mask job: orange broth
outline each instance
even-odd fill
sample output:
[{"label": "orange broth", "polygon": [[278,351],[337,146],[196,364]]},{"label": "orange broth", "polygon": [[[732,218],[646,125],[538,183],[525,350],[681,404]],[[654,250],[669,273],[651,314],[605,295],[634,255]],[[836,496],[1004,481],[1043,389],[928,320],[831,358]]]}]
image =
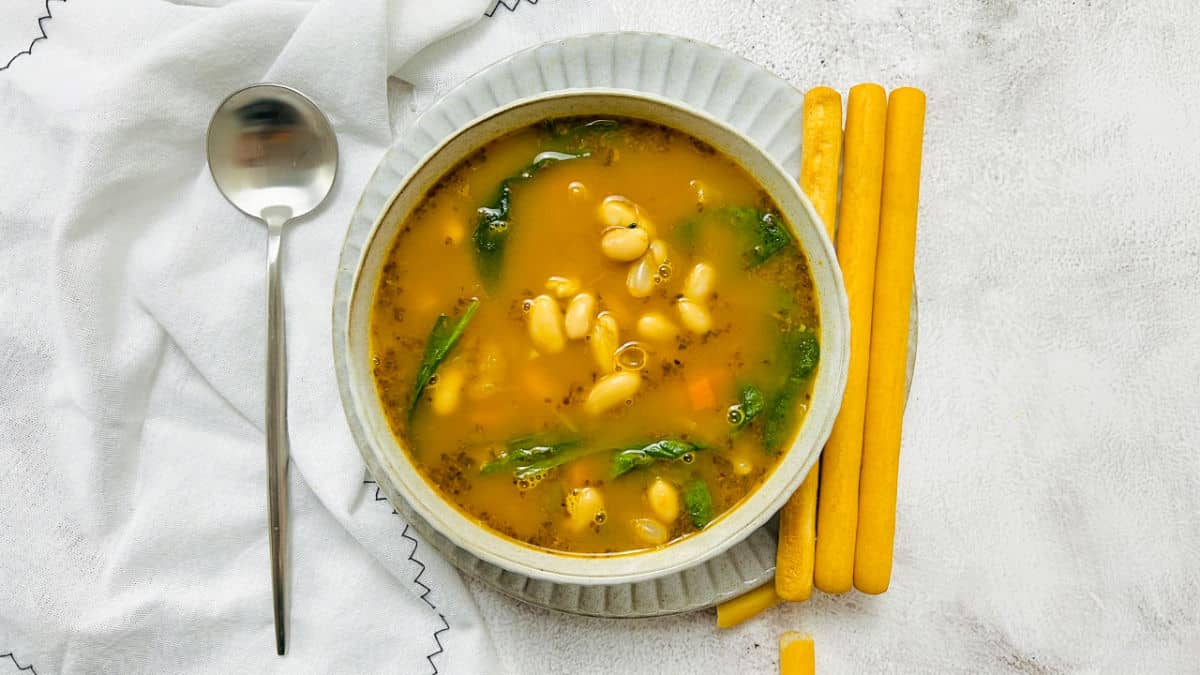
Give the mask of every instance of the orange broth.
[{"label": "orange broth", "polygon": [[[425,477],[449,502],[484,525],[528,545],[586,554],[616,553],[657,547],[694,533],[736,505],[764,479],[790,445],[805,414],[817,357],[817,310],[808,263],[771,199],[740,166],[702,142],[675,130],[635,119],[555,119],[511,133],[484,146],[445,175],[409,216],[390,247],[370,313],[371,352],[377,392],[392,429]],[[443,347],[464,315],[470,315],[414,404],[414,393],[430,341]],[[576,294],[591,294],[574,315],[574,326],[588,325],[582,338],[539,339],[532,324],[566,330]],[[612,259],[601,241],[632,241],[635,254],[643,237],[655,244],[632,260]],[[631,292],[629,269],[644,262],[654,278],[647,298]],[[618,382],[636,389],[603,407],[596,382]],[[620,357],[604,357],[612,334],[596,334],[604,311],[616,325]],[[707,264],[712,288],[689,278],[698,263]],[[508,210],[499,209],[504,180],[508,179]],[[667,322],[638,321],[654,313]]]}]

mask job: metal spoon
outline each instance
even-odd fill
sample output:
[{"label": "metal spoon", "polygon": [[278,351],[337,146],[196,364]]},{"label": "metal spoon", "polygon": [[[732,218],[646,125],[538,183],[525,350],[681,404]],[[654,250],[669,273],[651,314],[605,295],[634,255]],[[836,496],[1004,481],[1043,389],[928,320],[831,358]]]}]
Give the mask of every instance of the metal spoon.
[{"label": "metal spoon", "polygon": [[288,463],[286,359],[279,259],[283,225],[314,210],[330,192],[336,175],[338,151],[335,134],[326,118],[310,99],[290,87],[262,83],[234,92],[216,110],[208,128],[207,147],[209,169],[220,192],[239,210],[266,223],[268,236],[267,259],[268,299],[266,418],[268,504],[272,588],[277,655],[284,655],[286,646],[285,595],[287,536],[287,467]]}]

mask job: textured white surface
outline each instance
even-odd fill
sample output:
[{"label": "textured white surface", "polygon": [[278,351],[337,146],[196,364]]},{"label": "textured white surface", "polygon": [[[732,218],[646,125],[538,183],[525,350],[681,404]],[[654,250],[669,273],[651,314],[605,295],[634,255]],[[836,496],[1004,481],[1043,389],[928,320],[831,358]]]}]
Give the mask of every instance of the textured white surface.
[{"label": "textured white surface", "polygon": [[560,617],[480,590],[479,601],[504,662],[530,672],[773,672],[780,632],[797,628],[814,633],[820,673],[899,672],[1198,672],[1200,661],[1200,320],[1194,308],[1200,295],[1200,62],[1195,58],[1200,15],[1194,3],[933,2],[680,0],[656,3],[616,0],[621,28],[672,32],[708,41],[763,64],[800,87],[826,83],[844,91],[859,80],[922,87],[929,99],[916,277],[921,297],[921,343],[906,423],[899,493],[898,551],[892,589],[884,596],[827,597],[782,608],[732,630],[715,633],[711,613],[634,623]]},{"label": "textured white surface", "polygon": [[[679,33],[716,43],[764,65],[801,87],[875,80],[924,87],[930,100],[918,254],[922,341],[907,422],[901,478],[897,564],[892,591],[881,597],[847,596],[784,607],[729,632],[715,632],[711,613],[630,623],[574,618],[529,608],[472,585],[498,656],[485,671],[587,673],[772,672],[779,632],[797,627],[815,634],[821,672],[1196,672],[1200,656],[1200,393],[1200,325],[1193,308],[1200,293],[1200,149],[1198,8],[1188,2],[1005,3],[676,0],[652,3],[616,0],[621,27]],[[55,2],[50,38],[0,76],[0,310],[0,486],[0,648],[42,672],[139,671],[199,647],[172,671],[422,672],[438,621],[414,596],[408,543],[389,530],[387,508],[351,485],[326,501],[297,489],[296,652],[283,662],[271,656],[261,490],[260,396],[253,359],[228,348],[240,336],[254,344],[261,287],[250,281],[230,287],[229,273],[253,280],[260,262],[252,235],[213,195],[197,148],[208,102],[243,81],[247,64],[261,76],[289,42],[306,6],[266,1],[240,3],[208,50],[190,37],[211,10],[137,0],[124,13]],[[329,279],[338,239],[311,223],[294,231],[288,273],[290,345],[323,359]],[[64,343],[94,355],[92,336],[118,323],[85,323],[56,309],[55,280],[70,280],[89,302],[116,302],[90,282],[116,279],[124,315],[94,309],[140,331],[120,334],[100,356],[104,375],[75,388],[59,375]],[[303,83],[361,94],[332,104],[342,134],[362,153],[387,142],[378,69],[328,68]],[[544,0],[499,18],[548,17],[512,35],[498,30],[490,44],[512,49],[559,34],[610,28],[594,5]],[[479,40],[465,36],[448,41],[462,56],[449,71],[429,52],[409,63],[416,96],[389,111],[395,125],[453,82],[493,59]],[[469,628],[476,611],[447,581],[432,596],[457,623],[438,662],[444,672],[471,672],[488,649]],[[307,423],[310,461],[346,440],[335,423],[341,411],[310,401],[293,420]],[[196,261],[183,247],[220,232],[231,247],[212,269],[128,261]],[[197,460],[174,450],[184,441],[207,447],[204,469],[182,478],[170,463]],[[329,53],[376,54],[378,34],[363,28]],[[226,528],[198,527],[197,518],[217,505],[244,516]],[[293,387],[297,404],[332,375],[313,365]],[[127,399],[94,427],[78,405]],[[97,445],[57,446],[46,440],[61,431],[91,434]],[[227,303],[224,320],[186,302],[196,293]],[[175,411],[134,425],[144,403]],[[111,265],[64,252],[109,251]],[[344,177],[362,182],[372,166],[353,165]],[[335,36],[332,18],[304,39]],[[300,260],[318,261],[314,277],[297,276]],[[81,501],[87,489],[100,489],[102,509]],[[166,194],[179,209],[146,209]],[[167,172],[117,161],[132,155]],[[129,147],[113,144],[119,131],[139,140]],[[183,65],[187,78],[158,66],[159,61]],[[185,116],[163,107],[191,103]],[[343,199],[327,217],[349,213]],[[289,18],[257,27],[264,15]]]}]

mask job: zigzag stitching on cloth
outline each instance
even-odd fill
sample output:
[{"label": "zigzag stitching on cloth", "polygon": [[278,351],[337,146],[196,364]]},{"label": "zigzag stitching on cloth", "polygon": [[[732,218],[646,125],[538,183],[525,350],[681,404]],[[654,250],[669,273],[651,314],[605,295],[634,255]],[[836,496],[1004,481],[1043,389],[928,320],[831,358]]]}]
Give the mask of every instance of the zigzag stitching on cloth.
[{"label": "zigzag stitching on cloth", "polygon": [[11,651],[10,653],[0,654],[0,659],[8,656],[18,671],[30,671],[33,675],[37,675],[37,671],[31,663],[25,666],[21,666]]},{"label": "zigzag stitching on cloth", "polygon": [[[427,569],[425,564],[416,557],[419,544],[418,540],[409,534],[409,526],[407,522],[400,536],[412,542],[412,548],[407,558],[418,566],[419,570],[412,580],[413,584],[423,589],[419,597],[424,602],[437,613],[437,607],[428,597],[433,590],[420,579]],[[450,626],[447,619],[442,613],[438,612],[439,617],[443,623],[443,627],[437,630],[433,634],[434,641],[437,646],[436,650],[428,654],[426,658],[432,669],[432,675],[438,675],[439,671],[432,658],[443,653],[444,649],[440,639],[441,634],[450,630]],[[386,501],[375,481],[369,480],[363,480],[364,484],[376,484],[374,501]],[[394,508],[391,513],[396,514]]]},{"label": "zigzag stitching on cloth", "polygon": [[413,579],[413,583],[423,589],[423,593],[419,596],[430,608],[436,611],[436,607],[427,597],[431,592],[431,588],[421,581],[420,578],[426,570],[425,564],[414,557],[418,547],[418,542],[415,538],[408,534],[409,526],[406,524],[404,529],[401,534],[401,537],[414,543],[408,559],[418,565],[420,569]]},{"label": "zigzag stitching on cloth", "polygon": [[[505,0],[497,0],[496,4],[489,11],[484,14],[485,17],[490,18],[498,11],[500,7],[503,7],[510,12],[515,12],[516,8],[521,4],[521,0],[513,0],[511,5]],[[537,4],[538,0],[525,0],[528,4],[535,5]]]},{"label": "zigzag stitching on cloth", "polygon": [[[376,502],[383,501],[387,500],[386,496],[382,496],[380,489],[376,486],[374,499]],[[364,481],[364,484],[374,484],[374,481],[369,481]],[[392,512],[393,515],[398,515],[397,511],[393,507]]]},{"label": "zigzag stitching on cloth", "polygon": [[[16,59],[22,55],[31,55],[34,45],[40,41],[48,38],[42,22],[53,18],[49,5],[50,0],[45,0],[44,6],[45,10],[45,14],[37,19],[40,35],[32,40],[29,45],[25,50],[19,52],[12,56],[4,66],[0,67],[0,72],[8,69]],[[64,3],[68,0],[55,0]]]},{"label": "zigzag stitching on cloth", "polygon": [[437,651],[433,652],[426,657],[433,670],[432,675],[438,675],[439,671],[436,665],[433,661],[433,657],[443,653],[443,648],[440,639],[440,634],[449,630],[450,627],[443,614],[439,613],[438,616],[442,619],[444,627],[434,632],[433,635],[438,647]]}]

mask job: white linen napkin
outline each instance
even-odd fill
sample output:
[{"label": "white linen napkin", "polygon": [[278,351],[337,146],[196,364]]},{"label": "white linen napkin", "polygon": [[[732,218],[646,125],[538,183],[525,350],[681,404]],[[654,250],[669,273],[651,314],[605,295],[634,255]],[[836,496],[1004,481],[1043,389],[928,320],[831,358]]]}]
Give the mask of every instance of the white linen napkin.
[{"label": "white linen napkin", "polygon": [[[136,0],[114,7],[40,0],[35,8],[13,4],[13,23],[54,12],[42,25],[48,35],[0,75],[0,244],[3,248],[0,401],[6,415],[0,433],[0,653],[42,672],[497,672],[500,667],[476,606],[457,574],[376,498],[344,420],[331,363],[330,301],[340,244],[362,187],[397,129],[450,85],[512,50],[575,31],[611,28],[605,4],[473,0],[267,1],[183,4]],[[341,157],[337,182],[324,207],[286,230],[283,255],[289,371],[293,545],[289,655],[274,656],[266,541],[263,430],[265,229],[224,202],[209,176],[204,153],[205,126],[216,105],[233,90],[263,80],[295,86],[318,102],[337,131]]]}]

